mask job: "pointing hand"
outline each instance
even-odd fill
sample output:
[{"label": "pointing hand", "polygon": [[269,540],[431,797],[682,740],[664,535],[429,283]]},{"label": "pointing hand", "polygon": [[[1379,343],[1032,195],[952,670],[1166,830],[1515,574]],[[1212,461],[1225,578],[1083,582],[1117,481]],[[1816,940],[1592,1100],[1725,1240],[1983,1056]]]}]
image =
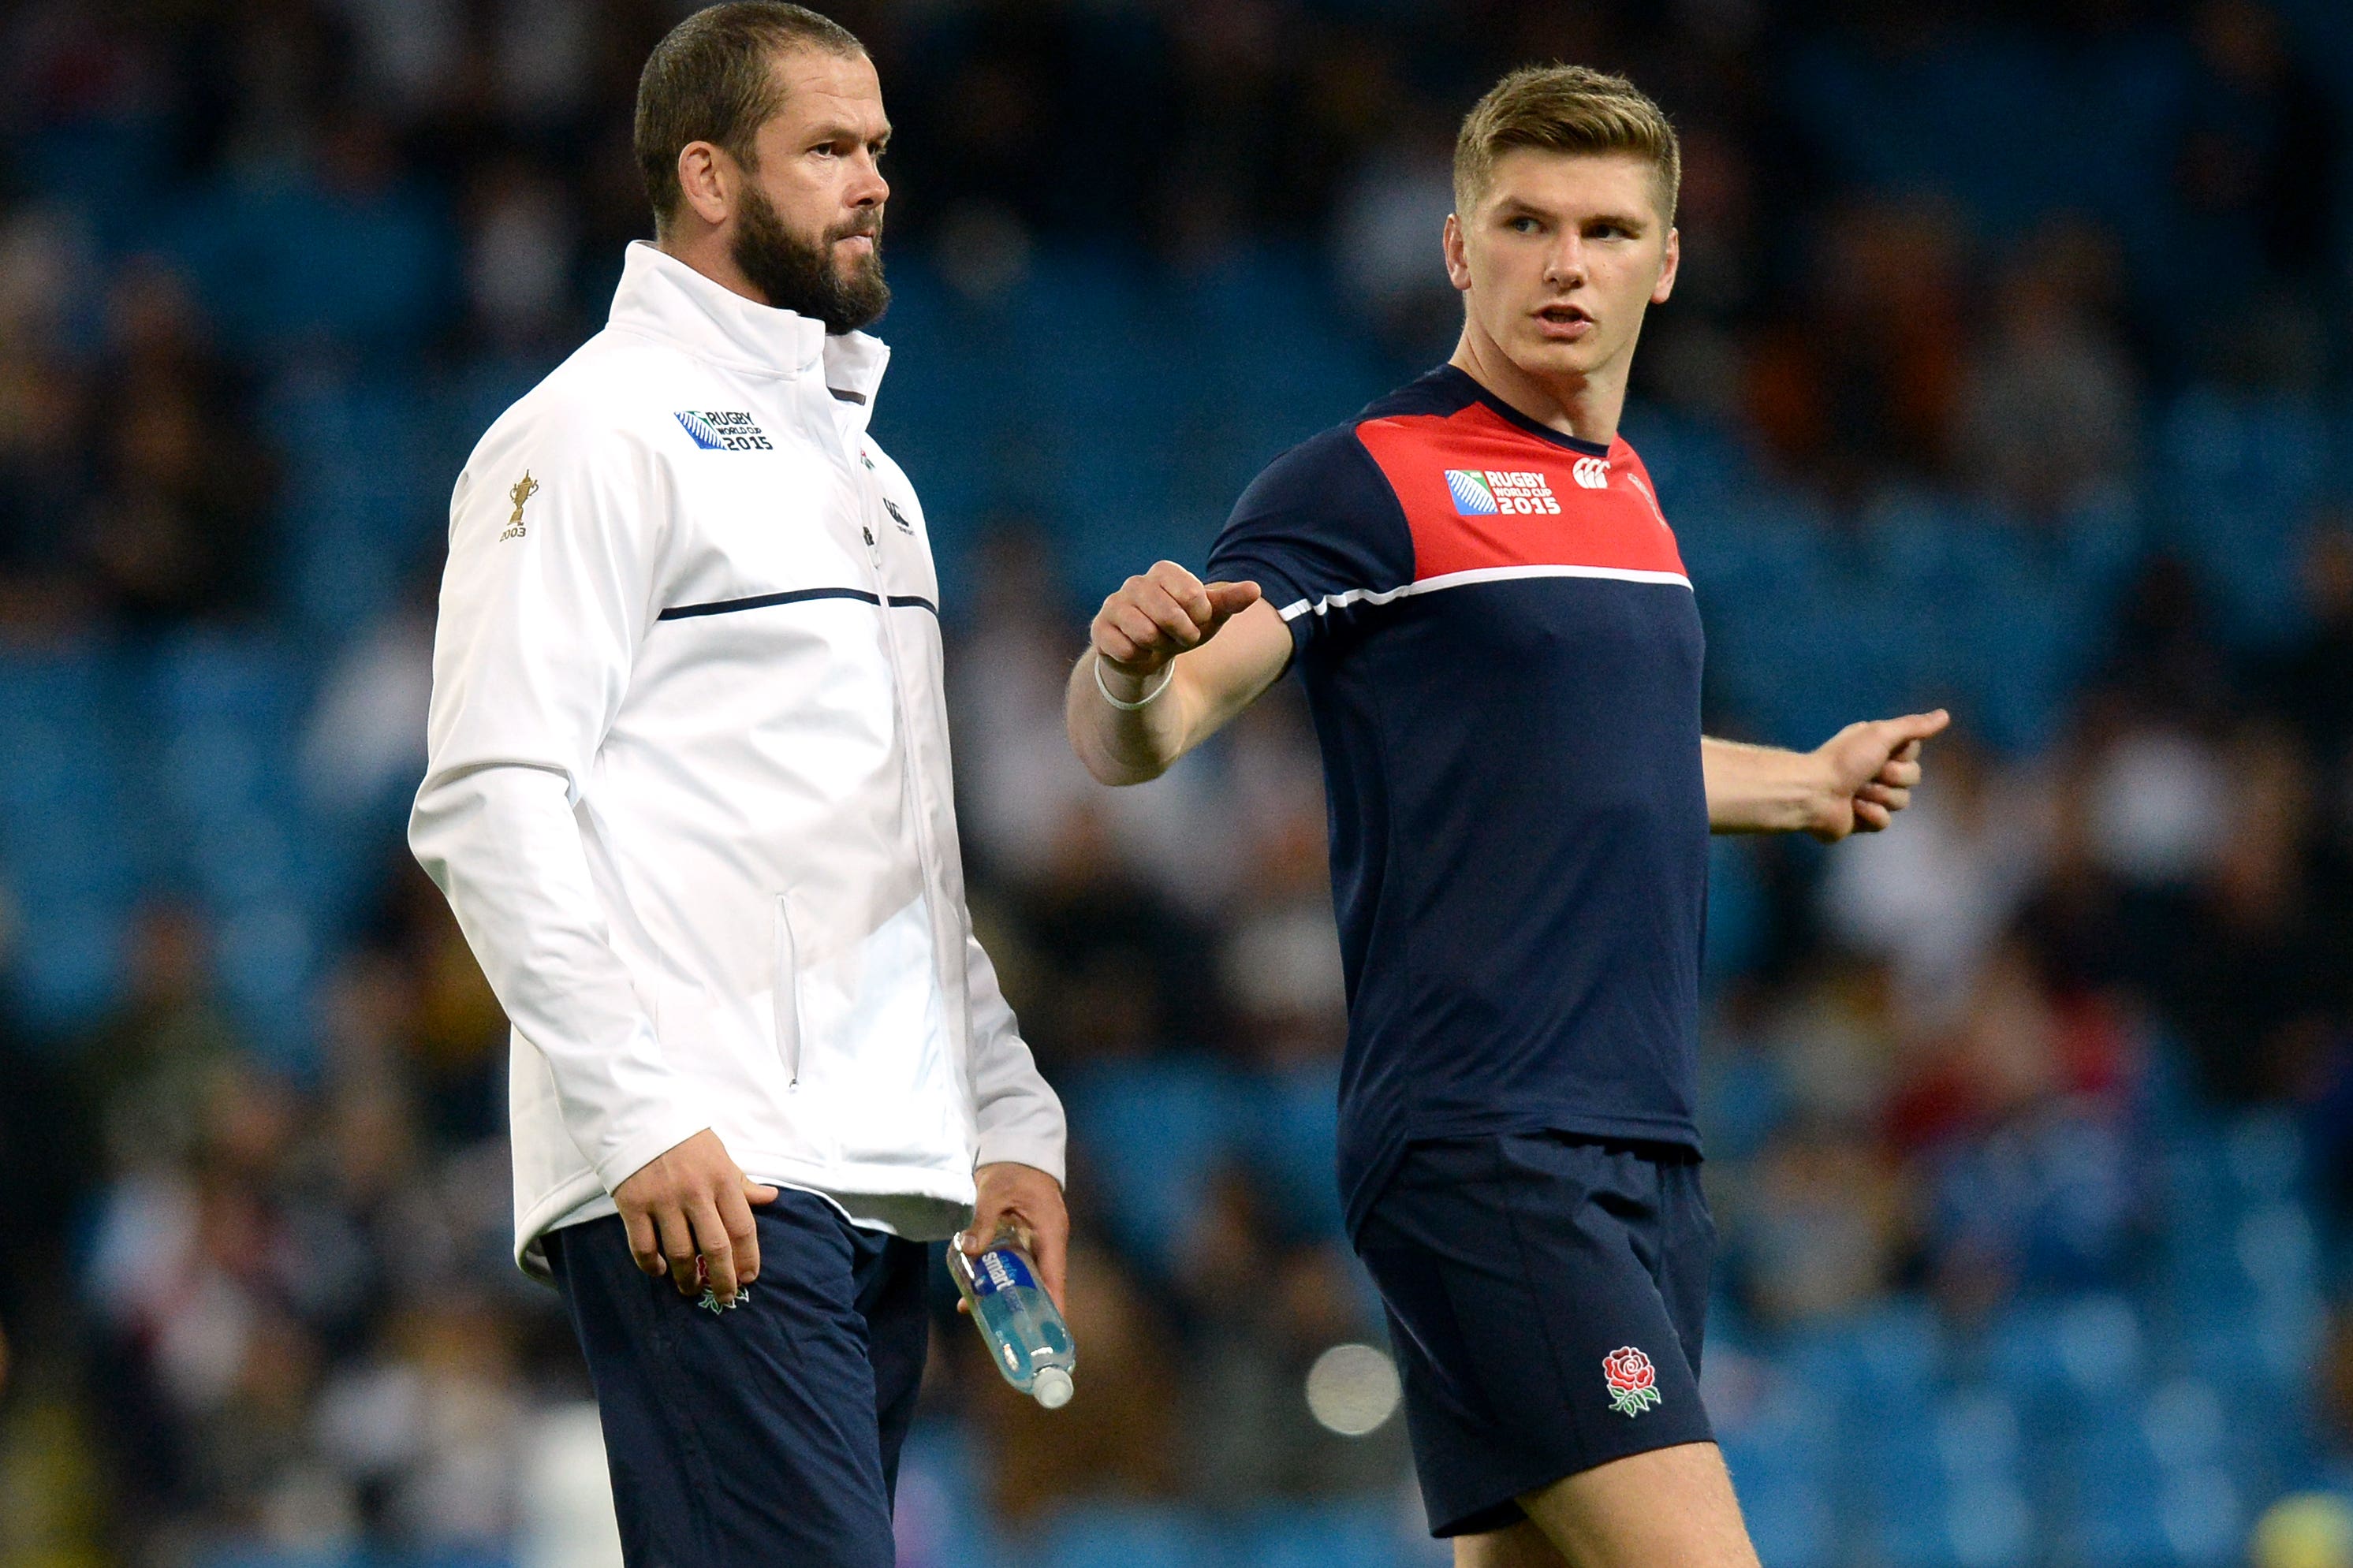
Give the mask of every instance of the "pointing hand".
[{"label": "pointing hand", "polygon": [[1950,716],[1942,709],[1931,712],[1850,724],[1814,753],[1824,766],[1821,806],[1811,832],[1820,840],[1832,843],[1854,832],[1877,832],[1889,826],[1893,814],[1905,808],[1923,773],[1918,758],[1923,742],[1946,729]]}]

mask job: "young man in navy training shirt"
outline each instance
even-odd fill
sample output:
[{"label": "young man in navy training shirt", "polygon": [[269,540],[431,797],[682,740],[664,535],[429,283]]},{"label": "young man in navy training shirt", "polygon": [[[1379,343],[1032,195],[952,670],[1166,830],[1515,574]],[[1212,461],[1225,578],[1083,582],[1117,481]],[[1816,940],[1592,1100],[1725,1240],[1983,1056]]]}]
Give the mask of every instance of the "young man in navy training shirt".
[{"label": "young man in navy training shirt", "polygon": [[1208,562],[1209,583],[1163,561],[1105,600],[1067,693],[1071,742],[1098,780],[1123,784],[1154,777],[1297,666],[1323,751],[1351,1031],[1342,1072],[1339,1173],[1350,1236],[1387,1302],[1419,1477],[1434,1533],[1454,1538],[1457,1564],[1726,1568],[1757,1563],[1696,1388],[1714,1232],[1700,1189],[1694,1100],[1708,833],[1806,830],[1825,840],[1884,827],[1919,778],[1919,744],[1946,725],[1942,711],[1852,725],[1809,754],[1702,738],[1702,627],[1691,584],[1643,464],[1616,429],[1645,306],[1666,301],[1676,276],[1677,139],[1660,110],[1625,80],[1578,67],[1519,70],[1484,97],[1461,127],[1442,253],[1466,321],[1451,362],[1279,458],[1243,494]]}]

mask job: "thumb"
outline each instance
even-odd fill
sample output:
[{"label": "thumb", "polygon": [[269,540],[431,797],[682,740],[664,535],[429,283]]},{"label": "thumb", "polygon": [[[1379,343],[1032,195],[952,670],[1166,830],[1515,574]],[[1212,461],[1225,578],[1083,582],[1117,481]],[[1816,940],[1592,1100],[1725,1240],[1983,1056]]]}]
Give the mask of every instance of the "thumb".
[{"label": "thumb", "polygon": [[1221,622],[1261,600],[1263,592],[1254,581],[1212,583],[1204,585],[1213,614],[1218,621]]},{"label": "thumb", "polygon": [[1949,711],[1940,708],[1929,712],[1906,715],[1884,721],[1892,750],[1895,746],[1919,742],[1932,737],[1947,728],[1950,722]]},{"label": "thumb", "polygon": [[1027,1250],[1032,1246],[1029,1231],[1018,1210],[1012,1205],[1000,1199],[976,1206],[973,1222],[956,1239],[956,1243],[967,1255],[976,1257],[987,1250],[1009,1231],[1014,1243]]}]

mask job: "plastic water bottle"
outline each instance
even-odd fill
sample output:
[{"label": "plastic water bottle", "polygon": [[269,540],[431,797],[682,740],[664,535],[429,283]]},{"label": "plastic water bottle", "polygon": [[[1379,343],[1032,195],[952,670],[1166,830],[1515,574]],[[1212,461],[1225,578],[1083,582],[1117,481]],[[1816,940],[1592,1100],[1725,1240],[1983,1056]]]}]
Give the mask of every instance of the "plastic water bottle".
[{"label": "plastic water bottle", "polygon": [[946,1247],[949,1269],[997,1369],[1009,1384],[1050,1411],[1069,1403],[1074,1390],[1075,1345],[1061,1315],[1038,1279],[1033,1263],[1008,1232],[1000,1232],[979,1256],[969,1256],[953,1241]]}]

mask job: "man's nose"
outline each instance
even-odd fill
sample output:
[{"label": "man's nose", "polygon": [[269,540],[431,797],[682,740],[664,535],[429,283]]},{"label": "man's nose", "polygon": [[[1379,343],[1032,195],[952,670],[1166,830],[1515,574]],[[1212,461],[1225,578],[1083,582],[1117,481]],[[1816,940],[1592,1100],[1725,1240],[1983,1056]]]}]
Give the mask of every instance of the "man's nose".
[{"label": "man's nose", "polygon": [[845,195],[850,205],[859,207],[880,206],[886,201],[890,192],[888,182],[870,156],[860,160],[858,174]]},{"label": "man's nose", "polygon": [[1573,287],[1585,280],[1585,259],[1580,241],[1574,236],[1568,236],[1556,247],[1548,259],[1546,273],[1546,280],[1559,287]]}]

